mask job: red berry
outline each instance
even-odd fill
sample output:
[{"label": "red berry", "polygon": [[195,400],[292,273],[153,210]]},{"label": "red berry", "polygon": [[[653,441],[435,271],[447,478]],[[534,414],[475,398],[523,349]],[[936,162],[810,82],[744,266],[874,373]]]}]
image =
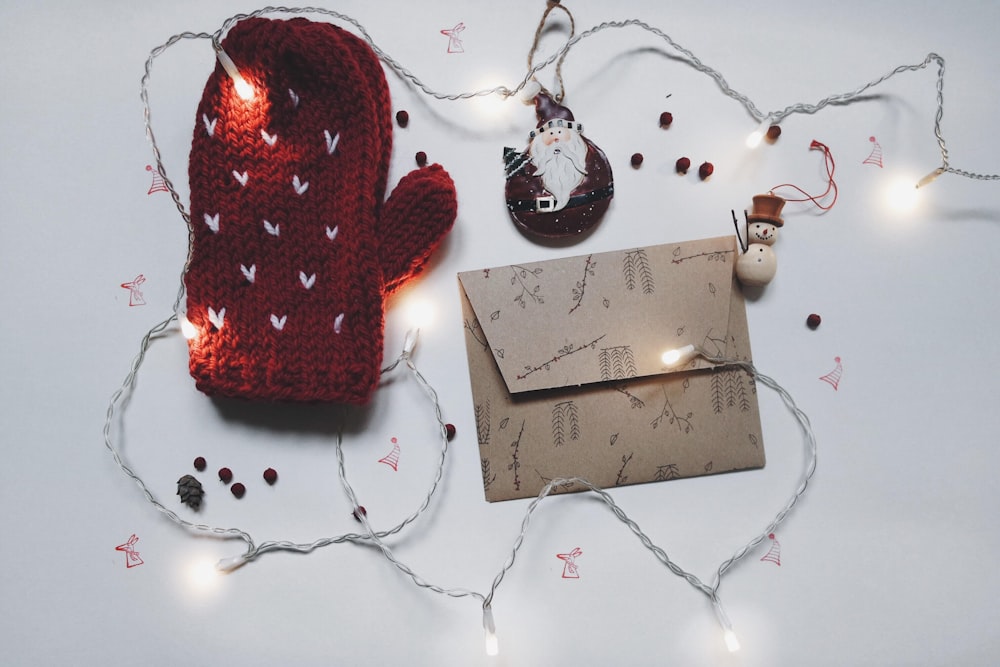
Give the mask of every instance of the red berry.
[{"label": "red berry", "polygon": [[415,154],[415,158],[416,164],[420,167],[426,166],[427,162],[427,155],[424,151],[420,151]]},{"label": "red berry", "polygon": [[676,171],[681,174],[686,174],[691,165],[690,159],[686,157],[680,157],[676,162]]},{"label": "red berry", "polygon": [[456,433],[456,428],[453,424],[449,423],[445,425],[447,439],[450,441],[455,437]]},{"label": "red berry", "polygon": [[272,468],[269,468],[264,471],[263,476],[264,480],[270,485],[272,485],[277,481],[278,475],[276,471]]},{"label": "red berry", "polygon": [[196,470],[200,471],[204,471],[207,465],[207,463],[204,457],[199,456],[194,460],[193,464]]},{"label": "red berry", "polygon": [[817,314],[813,313],[808,316],[806,322],[808,327],[812,329],[816,329],[820,325],[821,321],[821,317]]},{"label": "red berry", "polygon": [[231,470],[227,467],[219,468],[218,474],[219,480],[225,483],[229,483],[233,478],[233,474]]},{"label": "red berry", "polygon": [[672,114],[669,112],[664,112],[660,114],[659,120],[659,124],[661,128],[666,128],[670,126],[673,120]]},{"label": "red berry", "polygon": [[780,136],[782,131],[779,125],[771,125],[768,129],[766,133],[766,137],[768,141],[773,142],[777,140]]},{"label": "red berry", "polygon": [[641,165],[644,159],[643,155],[640,153],[634,153],[631,157],[631,163],[632,167],[637,168]]},{"label": "red berry", "polygon": [[231,491],[234,496],[239,499],[243,497],[246,491],[245,484],[238,482],[231,486]]},{"label": "red berry", "polygon": [[364,506],[359,505],[357,509],[352,512],[353,517],[359,522],[361,522],[360,514],[361,515],[367,516],[367,512]]},{"label": "red berry", "polygon": [[714,172],[714,165],[709,162],[704,162],[699,168],[699,179],[704,180],[711,176]]},{"label": "red berry", "polygon": [[399,126],[404,128],[408,125],[409,117],[408,112],[404,110],[401,110],[396,113],[396,120]]}]

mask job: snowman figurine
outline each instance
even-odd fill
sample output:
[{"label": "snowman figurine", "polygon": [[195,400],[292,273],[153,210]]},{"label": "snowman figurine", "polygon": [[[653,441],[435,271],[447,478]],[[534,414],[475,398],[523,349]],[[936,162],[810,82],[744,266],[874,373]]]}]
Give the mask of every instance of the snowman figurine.
[{"label": "snowman figurine", "polygon": [[773,194],[754,195],[752,212],[747,217],[747,247],[736,263],[736,275],[743,285],[759,287],[766,285],[773,279],[777,268],[777,261],[772,246],[776,240],[778,230],[784,223],[780,215],[786,200]]}]

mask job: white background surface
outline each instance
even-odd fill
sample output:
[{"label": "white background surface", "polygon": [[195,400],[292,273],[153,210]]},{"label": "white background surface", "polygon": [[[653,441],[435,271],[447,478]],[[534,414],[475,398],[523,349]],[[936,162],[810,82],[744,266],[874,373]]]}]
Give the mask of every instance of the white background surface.
[{"label": "white background surface", "polygon": [[[305,556],[273,552],[229,575],[195,583],[190,568],[243,552],[243,542],[189,535],[156,512],[115,465],[100,437],[108,396],[118,387],[146,329],[169,315],[185,253],[185,227],[165,193],[148,194],[152,156],[143,132],[139,82],[148,51],[181,30],[214,31],[227,16],[257,8],[239,2],[46,2],[0,6],[0,311],[0,395],[3,453],[0,637],[6,664],[540,665],[544,664],[825,665],[987,665],[1000,661],[996,512],[998,503],[997,250],[1000,233],[1000,185],[944,176],[925,191],[918,208],[903,216],[884,207],[885,189],[898,176],[914,181],[940,164],[934,135],[935,67],[894,77],[860,103],[787,118],[780,141],[750,153],[742,141],[755,124],[746,112],[659,40],[637,28],[603,32],[579,44],[565,61],[566,102],[614,165],[617,196],[598,231],[575,245],[555,247],[531,243],[511,226],[502,203],[501,148],[521,145],[535,118],[521,103],[435,102],[389,75],[395,108],[409,110],[410,126],[397,130],[390,186],[412,167],[420,149],[451,171],[459,193],[458,223],[427,273],[388,305],[387,356],[398,353],[415,303],[431,305],[415,358],[458,429],[438,492],[425,515],[390,543],[400,558],[431,583],[487,592],[519,531],[527,500],[488,505],[483,498],[455,275],[463,270],[730,233],[730,210],[748,207],[752,195],[789,180],[817,193],[824,188],[821,153],[808,150],[812,138],[829,144],[837,161],[841,200],[824,216],[804,204],[787,205],[776,280],[747,309],[758,368],[784,384],[812,420],[821,452],[814,484],[779,532],[781,566],[761,561],[767,543],[727,575],[720,591],[743,647],[730,657],[705,597],[666,570],[601,503],[580,495],[550,499],[535,514],[521,553],[493,600],[501,656],[484,656],[479,603],[420,590],[370,548],[341,543]],[[748,3],[579,2],[569,5],[581,30],[610,19],[640,18],[670,34],[766,111],[851,90],[901,64],[917,64],[932,50],[946,57],[944,132],[955,168],[1000,172],[996,128],[999,6],[992,2]],[[257,538],[304,541],[357,529],[336,476],[334,408],[220,406],[197,392],[187,374],[185,342],[175,333],[154,343],[118,434],[122,454],[163,502],[175,507],[175,482],[199,455],[207,457],[205,523],[244,528]],[[760,394],[768,466],[760,471],[615,489],[615,500],[682,566],[708,581],[720,562],[768,523],[802,475],[803,449],[797,427],[774,394]],[[431,4],[342,2],[334,8],[360,20],[378,44],[437,91],[459,92],[519,81],[543,2],[467,3],[448,0]],[[434,472],[436,444],[428,411],[413,380],[399,373],[345,434],[348,473],[375,526],[392,526],[418,505]],[[186,161],[196,104],[214,60],[207,40],[180,43],[155,62],[151,94],[154,124],[168,170],[186,202]],[[717,166],[709,182],[672,173],[680,155]],[[225,464],[249,487],[238,502],[210,474]],[[128,569],[116,547],[135,533],[144,565]],[[579,580],[564,580],[558,554],[581,548]],[[461,22],[465,53],[448,55],[441,30]],[[124,283],[142,273],[146,306],[129,307]],[[399,472],[379,463],[393,436],[402,442]],[[865,164],[872,135],[883,147],[884,169]],[[833,369],[835,355],[844,363],[838,391],[818,378]],[[674,126],[664,133],[656,124],[661,110],[674,113]],[[282,476],[273,488],[259,478],[269,465]],[[817,332],[804,327],[810,311],[824,316]],[[549,54],[566,34],[556,31],[542,43]],[[627,162],[637,150],[647,159],[638,171]]]}]

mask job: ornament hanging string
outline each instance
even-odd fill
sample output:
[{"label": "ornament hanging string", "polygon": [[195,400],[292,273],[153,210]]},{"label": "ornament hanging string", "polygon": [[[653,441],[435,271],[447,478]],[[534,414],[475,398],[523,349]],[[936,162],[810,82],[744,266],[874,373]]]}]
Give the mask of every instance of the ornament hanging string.
[{"label": "ornament hanging string", "polygon": [[[529,72],[534,71],[534,58],[549,15],[554,9],[559,9],[566,13],[569,20],[569,40],[575,36],[575,21],[571,12],[557,0],[548,0],[546,8],[535,31],[533,42],[527,57],[527,65]],[[556,61],[555,73],[558,86],[558,92],[554,94],[549,91],[541,85],[541,92],[552,98],[557,104],[561,104],[565,95],[565,87],[562,75],[562,65],[569,50],[565,49],[561,53]],[[533,74],[530,80],[537,81]]]},{"label": "ornament hanging string", "polygon": [[[786,183],[774,186],[769,190],[773,194],[777,194],[776,190],[780,188],[789,188],[801,193],[805,197],[796,199],[784,197],[787,202],[802,202],[809,201],[823,211],[830,211],[838,200],[839,189],[834,179],[835,162],[829,147],[814,139],[810,145],[810,149],[818,149],[823,151],[827,182],[827,188],[822,194],[814,196],[809,194],[797,185]],[[832,191],[834,199],[828,204],[821,203]]]}]

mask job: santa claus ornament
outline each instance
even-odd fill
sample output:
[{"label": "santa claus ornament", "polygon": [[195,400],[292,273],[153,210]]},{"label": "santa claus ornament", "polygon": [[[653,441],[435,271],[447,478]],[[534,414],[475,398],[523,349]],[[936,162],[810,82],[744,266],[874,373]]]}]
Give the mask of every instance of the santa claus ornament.
[{"label": "santa claus ornament", "polygon": [[507,207],[514,222],[522,231],[542,237],[555,238],[580,234],[596,226],[609,207],[614,191],[611,167],[603,151],[583,135],[583,125],[576,120],[571,110],[557,103],[547,93],[539,92],[534,98],[537,120],[537,127],[530,132],[528,146],[522,151],[507,147],[504,152],[506,182],[505,193]]}]

